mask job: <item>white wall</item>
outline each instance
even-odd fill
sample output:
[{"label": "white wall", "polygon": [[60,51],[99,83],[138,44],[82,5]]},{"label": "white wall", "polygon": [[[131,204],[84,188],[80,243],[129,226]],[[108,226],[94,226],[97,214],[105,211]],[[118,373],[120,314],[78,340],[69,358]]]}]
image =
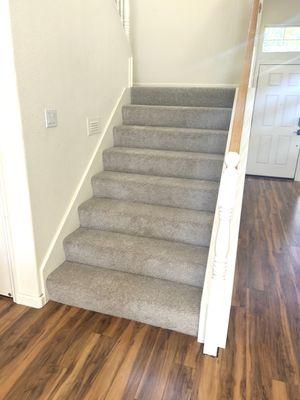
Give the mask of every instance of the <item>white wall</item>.
[{"label": "white wall", "polygon": [[299,0],[284,0],[286,1],[278,0],[264,0],[264,4],[263,8],[264,8],[262,21],[262,25],[278,24],[291,25],[296,24],[294,25],[299,25],[300,21],[300,9]]},{"label": "white wall", "polygon": [[39,306],[42,305],[41,294],[41,288],[36,259],[36,255],[33,231],[30,199],[28,185],[28,181],[20,109],[16,83],[16,74],[14,62],[9,4],[9,0],[0,0],[0,59],[6,61],[1,63],[0,74],[0,100],[1,118],[0,141],[0,157],[1,205],[3,213],[1,217],[1,231],[5,231],[7,256],[13,273],[12,289],[16,302]]},{"label": "white wall", "polygon": [[[99,137],[87,137],[86,128],[86,117],[100,116],[104,125],[124,87],[128,85],[128,61],[130,50],[113,0],[42,0],[11,0],[12,24],[17,75],[25,145],[37,256],[37,263],[41,264],[53,237],[83,173],[95,149]],[[54,129],[44,129],[44,110],[47,106],[58,109],[58,127]]]},{"label": "white wall", "polygon": [[212,0],[208,1],[194,0],[131,0],[131,28],[134,59],[134,82],[150,84],[189,84],[226,85],[237,84],[240,77],[244,48],[244,44],[247,34],[251,2],[246,0]]},{"label": "white wall", "polygon": [[[19,187],[18,176],[11,180],[18,194],[14,200],[21,202],[27,191],[30,202],[26,215],[30,220],[32,215],[32,226],[34,238],[30,242],[33,247],[34,262],[31,263],[34,273],[39,276],[41,267],[45,264],[66,213],[79,189],[79,185],[101,141],[99,135],[88,137],[86,130],[86,118],[100,116],[105,128],[115,106],[128,84],[131,51],[113,0],[25,0],[1,0],[3,4],[10,4],[10,8],[15,64],[19,98],[16,98],[15,109],[20,104],[22,126],[18,126],[20,152],[25,154],[23,168],[24,178],[22,182],[25,186]],[[58,112],[58,128],[45,129],[44,110],[48,107],[55,107]],[[22,159],[18,153],[11,148],[10,158]],[[23,243],[30,237],[24,225],[23,235],[27,235]],[[73,224],[78,224],[78,215],[73,215]],[[27,280],[32,279],[32,273],[27,273]],[[18,270],[22,270],[23,266],[21,261],[18,265]],[[19,121],[14,114],[11,121]],[[37,287],[35,295],[43,290]],[[99,171],[101,167],[101,159],[99,155]],[[16,225],[15,219],[12,225]]]},{"label": "white wall", "polygon": [[43,292],[46,293],[46,289],[44,286],[47,276],[65,260],[65,256],[63,246],[63,240],[72,232],[77,229],[79,224],[78,217],[78,207],[85,201],[93,196],[91,182],[91,178],[101,170],[103,169],[102,156],[104,150],[113,146],[113,127],[122,124],[122,107],[125,105],[130,103],[130,89],[126,88],[122,93],[120,97],[117,101],[110,118],[107,123],[104,133],[100,137],[94,153],[93,154],[79,182],[76,190],[69,204],[58,228],[48,249],[48,251],[41,266],[41,277],[43,288]]}]

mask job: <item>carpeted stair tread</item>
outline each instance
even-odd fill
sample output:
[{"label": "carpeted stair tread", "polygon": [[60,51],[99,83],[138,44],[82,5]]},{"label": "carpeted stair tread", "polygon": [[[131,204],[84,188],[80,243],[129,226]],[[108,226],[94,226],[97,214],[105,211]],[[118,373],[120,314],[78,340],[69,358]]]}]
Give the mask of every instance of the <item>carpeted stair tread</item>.
[{"label": "carpeted stair tread", "polygon": [[131,90],[131,96],[132,104],[145,105],[162,105],[202,107],[232,107],[235,94],[235,88],[209,88],[201,87],[197,88],[179,87],[133,87]]},{"label": "carpeted stair tread", "polygon": [[103,160],[104,170],[150,175],[209,180],[219,180],[221,175],[224,155],[188,152],[145,149],[118,147],[114,147],[103,151]]},{"label": "carpeted stair tread", "polygon": [[194,286],[203,287],[208,252],[208,248],[167,241],[122,234],[114,232],[80,228],[67,237],[64,242],[64,247],[67,261],[92,265],[141,275],[150,276],[155,278],[164,279]]},{"label": "carpeted stair tread", "polygon": [[152,204],[206,211],[214,211],[217,199],[219,184],[214,181],[155,176],[108,171],[103,171],[92,178],[93,191],[95,196]]},{"label": "carpeted stair tread", "polygon": [[176,241],[199,246],[207,246],[209,245],[214,214],[210,212],[199,211],[139,203],[129,202],[111,199],[101,198],[94,197],[82,204],[79,208],[79,215],[81,227],[104,230],[140,236]]},{"label": "carpeted stair tread", "polygon": [[195,287],[159,279],[121,272],[83,264],[65,262],[47,278],[47,287],[50,299],[57,302],[115,316],[133,320],[195,336],[197,335],[201,295],[201,289]]},{"label": "carpeted stair tread", "polygon": [[232,108],[200,107],[188,107],[160,106],[128,105],[123,107],[123,124],[128,125],[166,126],[171,127],[198,128],[216,130],[229,130]]},{"label": "carpeted stair tread", "polygon": [[155,149],[181,151],[203,152],[207,153],[224,154],[226,145],[228,132],[225,130],[212,130],[185,128],[167,127],[140,126],[122,125],[114,128],[114,145],[118,147],[129,147]]}]

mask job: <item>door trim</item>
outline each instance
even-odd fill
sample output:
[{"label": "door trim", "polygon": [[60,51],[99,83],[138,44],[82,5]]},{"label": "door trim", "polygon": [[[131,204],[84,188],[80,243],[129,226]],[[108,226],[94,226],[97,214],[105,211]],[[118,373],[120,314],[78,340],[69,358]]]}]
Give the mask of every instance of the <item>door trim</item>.
[{"label": "door trim", "polygon": [[294,176],[294,181],[300,181],[300,152],[298,158],[298,159],[296,167],[295,178]]},{"label": "door trim", "polygon": [[[258,93],[257,88],[258,90],[258,87],[260,72],[261,67],[266,66],[279,66],[298,65],[300,69],[300,65],[299,61],[295,63],[291,62],[279,62],[273,61],[273,60],[269,62],[267,61],[261,61],[260,62],[259,57],[256,62],[255,71],[255,75],[253,80],[256,91],[254,103],[254,107],[255,107],[255,103],[257,99]],[[298,159],[296,165],[294,178],[281,178],[284,179],[291,179],[295,181],[299,181],[300,183],[300,150],[299,153]],[[252,119],[251,128],[251,135],[252,133],[253,125],[253,121]],[[248,173],[246,170],[246,174],[249,175]],[[253,117],[254,119],[254,114]],[[250,152],[250,147],[249,150]]]},{"label": "door trim", "polygon": [[4,237],[4,247],[6,250],[7,260],[8,264],[9,276],[11,287],[11,296],[15,301],[15,286],[14,281],[13,264],[14,266],[13,260],[12,241],[10,231],[10,227],[8,213],[5,185],[4,181],[2,165],[0,159],[0,217],[1,231],[3,231]]}]

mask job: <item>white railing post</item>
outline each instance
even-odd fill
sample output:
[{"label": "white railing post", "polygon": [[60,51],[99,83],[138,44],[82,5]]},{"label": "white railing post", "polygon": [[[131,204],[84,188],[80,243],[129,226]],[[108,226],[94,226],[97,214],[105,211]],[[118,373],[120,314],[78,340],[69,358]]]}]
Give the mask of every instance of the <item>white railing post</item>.
[{"label": "white railing post", "polygon": [[[131,47],[130,30],[130,0],[115,0],[118,12],[120,16],[123,27],[130,47]],[[129,57],[128,72],[128,86],[130,89],[133,85],[133,57],[131,56]]]},{"label": "white railing post", "polygon": [[130,0],[115,0],[116,2],[117,8],[120,15],[125,32],[129,40],[130,36]]},{"label": "white railing post", "polygon": [[123,9],[123,24],[125,32],[129,40],[130,38],[130,0],[124,0]]},{"label": "white railing post", "polygon": [[205,326],[204,353],[209,355],[216,356],[218,349],[221,345],[224,334],[224,328],[227,332],[226,324],[224,324],[223,315],[225,318],[227,309],[226,299],[228,272],[228,268],[232,268],[228,264],[228,256],[230,248],[230,235],[233,212],[235,206],[238,178],[238,166],[240,157],[238,153],[230,152],[226,154],[224,170],[220,184],[219,196],[217,214],[218,212],[218,226],[215,244],[215,254],[213,264],[212,274],[209,292],[208,304],[206,312],[207,317]]},{"label": "white railing post", "polygon": [[218,348],[225,348],[227,337],[232,295],[238,242],[238,236],[242,205],[244,183],[245,179],[250,132],[254,106],[255,94],[255,88],[251,87],[253,81],[255,52],[257,51],[257,38],[261,18],[262,0],[253,0],[253,3],[241,82],[236,94],[226,149],[224,164],[220,184],[216,212],[214,220],[206,273],[201,302],[199,324],[198,341],[204,344],[204,353],[213,356],[217,356]]}]

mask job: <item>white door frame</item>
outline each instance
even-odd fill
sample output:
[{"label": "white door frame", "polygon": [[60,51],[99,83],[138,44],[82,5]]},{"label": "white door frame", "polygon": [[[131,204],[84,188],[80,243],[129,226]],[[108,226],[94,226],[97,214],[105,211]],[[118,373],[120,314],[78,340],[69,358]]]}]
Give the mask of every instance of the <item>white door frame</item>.
[{"label": "white door frame", "polygon": [[[263,65],[299,65],[300,68],[300,66],[299,61],[294,63],[290,62],[282,62],[282,60],[278,60],[278,63],[276,60],[268,61],[259,60],[259,58],[256,63],[255,70],[254,85],[256,89],[256,93],[255,97],[254,106],[255,108],[255,104],[257,93],[257,91],[259,76],[260,67]],[[298,160],[296,167],[296,171],[295,176],[293,180],[297,182],[300,182],[300,157],[299,155]],[[251,133],[252,131],[252,125],[251,127]],[[252,124],[253,126],[253,120],[252,122],[251,126]],[[250,152],[250,147],[249,150]]]},{"label": "white door frame", "polygon": [[[283,56],[282,53],[264,53],[262,52],[264,36],[264,32],[266,27],[275,26],[286,26],[283,24],[275,24],[277,23],[271,24],[270,23],[265,25],[261,25],[261,28],[259,36],[258,50],[258,54],[254,62],[255,64],[255,71],[253,81],[253,85],[257,89],[258,85],[259,73],[261,65],[300,65],[300,55],[294,58],[290,59],[290,53],[285,53],[286,57]],[[298,159],[294,181],[300,181],[300,156]],[[270,60],[270,54],[272,54],[272,58]],[[257,90],[256,91],[257,96]]]},{"label": "white door frame", "polygon": [[2,196],[0,200],[4,203],[5,217],[1,217],[1,222],[5,228],[6,245],[8,252],[12,285],[13,298],[16,303],[38,308],[42,307],[47,301],[41,287],[41,279],[36,252],[31,203],[27,172],[27,167],[21,116],[17,84],[17,76],[15,66],[10,8],[10,1],[0,1],[0,53],[4,55],[6,61],[0,68],[0,107],[2,111],[0,138],[0,148],[1,168],[0,175]]},{"label": "white door frame", "polygon": [[14,282],[13,263],[13,258],[12,245],[10,228],[8,212],[7,206],[6,195],[5,185],[4,181],[2,165],[0,159],[0,211],[0,218],[1,232],[4,236],[3,239],[4,243],[4,247],[6,251],[6,257],[8,265],[9,278],[11,285],[11,296],[15,301],[15,286]]}]

